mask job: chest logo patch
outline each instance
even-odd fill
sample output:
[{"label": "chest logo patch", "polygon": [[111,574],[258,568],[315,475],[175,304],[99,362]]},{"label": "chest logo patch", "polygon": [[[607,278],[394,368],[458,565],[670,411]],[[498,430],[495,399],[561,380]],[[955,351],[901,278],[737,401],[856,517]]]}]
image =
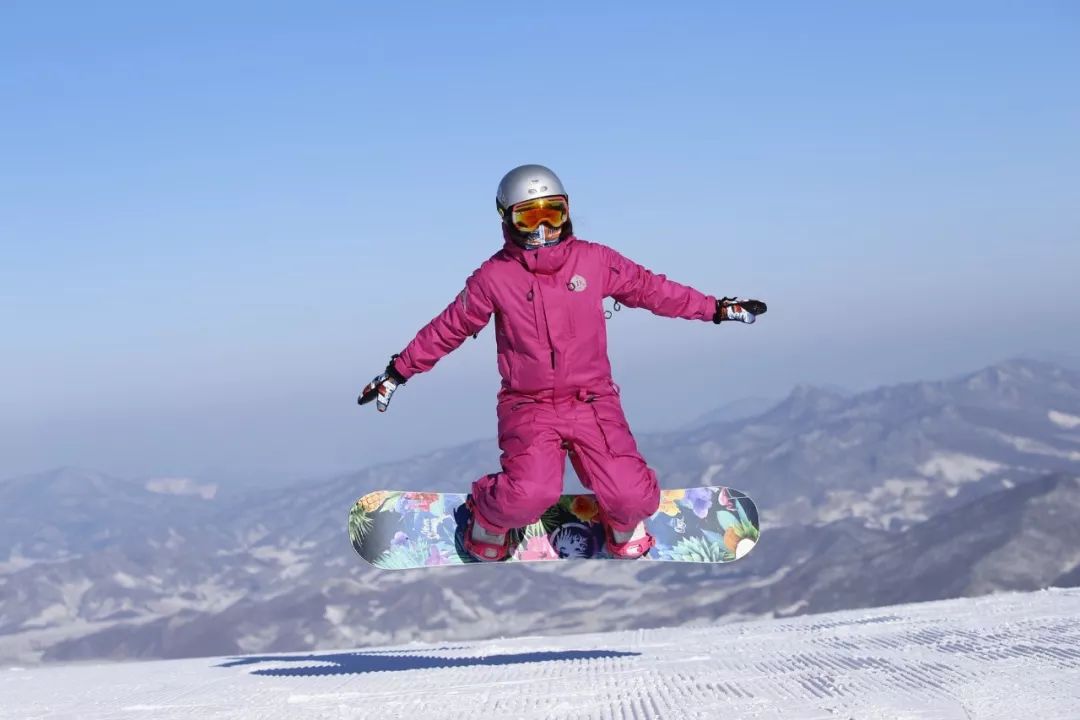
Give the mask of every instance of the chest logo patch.
[{"label": "chest logo patch", "polygon": [[575,292],[583,292],[587,287],[587,282],[583,276],[575,274],[570,280],[568,284],[568,289]]}]

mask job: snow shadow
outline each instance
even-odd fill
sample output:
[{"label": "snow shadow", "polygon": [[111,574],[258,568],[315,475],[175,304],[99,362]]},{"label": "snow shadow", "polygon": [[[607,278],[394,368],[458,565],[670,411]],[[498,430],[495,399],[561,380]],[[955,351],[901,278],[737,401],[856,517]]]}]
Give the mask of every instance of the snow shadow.
[{"label": "snow shadow", "polygon": [[309,676],[314,677],[379,672],[442,668],[510,665],[528,663],[599,659],[637,656],[641,653],[603,650],[566,650],[480,656],[476,657],[441,657],[426,655],[363,652],[293,655],[251,656],[240,657],[216,666],[224,668],[263,663],[319,663],[292,667],[259,669],[252,671],[251,675],[272,676]]}]

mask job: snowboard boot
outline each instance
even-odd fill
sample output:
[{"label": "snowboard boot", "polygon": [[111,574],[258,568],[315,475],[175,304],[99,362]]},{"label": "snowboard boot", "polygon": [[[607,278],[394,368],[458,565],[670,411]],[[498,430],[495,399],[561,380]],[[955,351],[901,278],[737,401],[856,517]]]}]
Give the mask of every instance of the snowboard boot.
[{"label": "snowboard boot", "polygon": [[646,555],[655,544],[655,538],[645,529],[643,521],[639,523],[632,531],[619,531],[604,522],[605,536],[606,540],[605,545],[608,552],[613,558],[622,559],[636,559]]},{"label": "snowboard boot", "polygon": [[477,515],[470,495],[466,501],[466,505],[470,512],[470,515],[463,533],[463,544],[466,551],[475,559],[482,562],[494,562],[503,560],[508,556],[510,542],[509,533],[492,533],[476,520]]}]

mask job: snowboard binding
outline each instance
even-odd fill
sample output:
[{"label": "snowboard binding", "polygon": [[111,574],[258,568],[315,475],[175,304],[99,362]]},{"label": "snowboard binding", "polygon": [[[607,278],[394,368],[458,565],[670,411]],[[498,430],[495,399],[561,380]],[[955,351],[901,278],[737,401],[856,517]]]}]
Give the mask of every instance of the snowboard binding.
[{"label": "snowboard binding", "polygon": [[[509,531],[504,534],[502,544],[485,542],[472,537],[477,516],[471,495],[466,500],[466,506],[469,511],[469,516],[464,529],[462,540],[463,547],[475,560],[482,562],[498,562],[506,559],[510,550],[511,540]],[[481,522],[481,530],[485,529]]]},{"label": "snowboard binding", "polygon": [[616,541],[612,528],[608,525],[604,524],[606,550],[615,559],[637,559],[646,555],[655,545],[655,538],[646,530],[644,537],[630,539],[622,543]]},{"label": "snowboard binding", "polygon": [[656,544],[655,537],[643,528],[644,537],[630,537],[621,543],[616,536],[615,531],[609,523],[607,516],[601,508],[598,518],[603,528],[605,537],[605,548],[611,557],[617,559],[637,559],[645,556]]}]

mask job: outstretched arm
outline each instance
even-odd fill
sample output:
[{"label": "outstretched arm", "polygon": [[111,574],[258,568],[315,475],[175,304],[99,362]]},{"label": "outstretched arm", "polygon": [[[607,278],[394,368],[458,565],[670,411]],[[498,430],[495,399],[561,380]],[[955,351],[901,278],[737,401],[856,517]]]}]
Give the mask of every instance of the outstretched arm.
[{"label": "outstretched arm", "polygon": [[712,321],[717,311],[717,298],[668,279],[662,274],[656,274],[626,258],[611,248],[601,246],[608,264],[606,294],[626,306],[644,308],[660,316],[695,320]]},{"label": "outstretched arm", "polygon": [[464,289],[447,308],[421,329],[401,353],[393,355],[385,370],[374,378],[363,390],[358,400],[361,406],[376,399],[379,412],[386,411],[397,386],[406,382],[412,375],[431,369],[440,359],[460,346],[468,336],[478,333],[487,323],[494,309],[493,305],[481,282],[478,269],[467,281]]},{"label": "outstretched arm", "polygon": [[393,366],[403,380],[409,379],[412,375],[429,370],[443,357],[459,347],[466,338],[477,333],[485,327],[489,320],[494,308],[480,278],[480,271],[476,270],[470,277],[461,293],[437,316],[419,331],[415,337],[393,361]]},{"label": "outstretched arm", "polygon": [[767,310],[766,303],[756,300],[727,297],[717,298],[703,293],[691,287],[669,280],[663,274],[656,274],[626,258],[611,248],[601,246],[609,265],[608,282],[604,293],[629,307],[642,307],[660,316],[710,321],[716,323],[733,320],[752,325],[758,315],[764,314]]}]

